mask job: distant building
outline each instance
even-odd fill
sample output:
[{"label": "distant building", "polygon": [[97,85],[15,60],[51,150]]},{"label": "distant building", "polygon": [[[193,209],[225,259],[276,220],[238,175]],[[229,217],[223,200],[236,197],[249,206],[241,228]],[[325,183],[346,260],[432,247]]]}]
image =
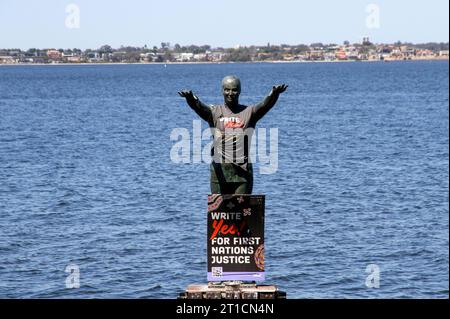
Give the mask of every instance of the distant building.
[{"label": "distant building", "polygon": [[426,49],[422,49],[424,50],[417,50],[416,52],[416,56],[419,57],[423,58],[430,57],[434,56],[435,55],[433,51]]},{"label": "distant building", "polygon": [[64,53],[63,52],[62,57],[65,62],[74,63],[78,63],[82,61],[81,56],[77,55],[72,52],[70,53]]},{"label": "distant building", "polygon": [[20,55],[21,53],[21,51],[19,50],[9,50],[7,55],[10,56],[11,56],[15,57]]},{"label": "distant building", "polygon": [[223,61],[223,59],[227,57],[229,54],[225,52],[219,51],[215,51],[217,52],[212,52],[210,55],[210,59],[214,62],[218,62]]},{"label": "distant building", "polygon": [[[151,52],[146,52],[148,53],[141,53],[140,56],[140,61],[145,63],[146,62],[153,62],[157,60],[157,55],[155,53]],[[174,56],[175,58],[175,53]]]},{"label": "distant building", "polygon": [[14,64],[18,62],[18,60],[11,56],[0,56],[0,64]]},{"label": "distant building", "polygon": [[194,58],[194,54],[192,53],[181,53],[180,57],[178,58],[182,61],[180,62],[188,62],[193,60]]},{"label": "distant building", "polygon": [[72,63],[80,63],[81,61],[81,57],[79,56],[67,56],[66,59],[67,62]]},{"label": "distant building", "polygon": [[323,60],[324,58],[324,52],[322,48],[315,48],[311,50],[310,49],[309,55],[309,59],[315,61]]},{"label": "distant building", "polygon": [[198,54],[194,54],[193,59],[193,60],[198,61],[206,61],[208,59],[208,55],[205,53],[200,53]]},{"label": "distant building", "polygon": [[347,52],[346,54],[345,50],[342,49],[340,50],[335,53],[336,59],[341,60],[347,60]]},{"label": "distant building", "polygon": [[47,50],[47,56],[51,59],[58,60],[56,59],[61,59],[62,57],[62,53],[57,50],[51,49],[49,50]]},{"label": "distant building", "polygon": [[336,59],[336,52],[332,51],[334,52],[325,52],[324,55],[324,59],[327,61],[332,61]]},{"label": "distant building", "polygon": [[284,55],[283,56],[283,60],[286,61],[292,61],[296,60],[296,57],[294,55],[290,54],[286,54]]}]

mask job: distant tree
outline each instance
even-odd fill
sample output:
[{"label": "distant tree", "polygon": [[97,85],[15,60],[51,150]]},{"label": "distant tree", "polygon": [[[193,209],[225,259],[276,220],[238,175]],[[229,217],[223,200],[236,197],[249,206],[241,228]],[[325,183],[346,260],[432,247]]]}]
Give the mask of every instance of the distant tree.
[{"label": "distant tree", "polygon": [[127,62],[132,63],[136,63],[140,62],[140,56],[139,52],[128,52],[124,54],[123,59],[124,60]]},{"label": "distant tree", "polygon": [[173,55],[168,51],[166,53],[165,51],[164,58],[164,62],[170,62],[174,61]]},{"label": "distant tree", "polygon": [[350,44],[351,43],[347,40],[342,43],[346,46],[349,46]]},{"label": "distant tree", "polygon": [[124,47],[123,45],[121,48],[122,51],[129,52],[140,52],[141,50],[142,49],[138,47],[126,46]]},{"label": "distant tree", "polygon": [[187,52],[192,53],[198,53],[198,47],[195,45],[189,45],[186,49]]},{"label": "distant tree", "polygon": [[324,44],[319,42],[320,43],[313,43],[309,46],[312,47],[324,47]]},{"label": "distant tree", "polygon": [[449,50],[449,43],[442,43],[444,42],[438,43],[431,42],[429,43],[425,43],[413,45],[410,45],[416,48],[422,49],[426,49],[434,51]]},{"label": "distant tree", "polygon": [[203,45],[202,47],[201,45],[201,49],[203,52],[210,51],[211,50],[211,46],[209,45]]},{"label": "distant tree", "polygon": [[228,55],[225,56],[224,60],[227,62],[247,62],[252,60],[252,55],[249,49],[247,48],[241,48],[237,49],[228,49],[227,51]]},{"label": "distant tree", "polygon": [[115,54],[111,56],[109,60],[112,62],[117,63],[118,63],[122,62],[123,58],[122,60],[123,56],[118,54]]},{"label": "distant tree", "polygon": [[274,54],[281,51],[281,47],[276,46],[272,45],[268,47],[261,47],[260,49],[261,53]]},{"label": "distant tree", "polygon": [[359,53],[364,54],[368,54],[370,51],[370,47],[368,46],[363,46],[359,48]]},{"label": "distant tree", "polygon": [[310,50],[309,46],[302,44],[301,45],[297,45],[294,49],[293,52],[294,54],[298,54],[306,52]]},{"label": "distant tree", "polygon": [[108,45],[104,45],[100,47],[97,51],[100,53],[112,53],[113,51],[112,47]]}]

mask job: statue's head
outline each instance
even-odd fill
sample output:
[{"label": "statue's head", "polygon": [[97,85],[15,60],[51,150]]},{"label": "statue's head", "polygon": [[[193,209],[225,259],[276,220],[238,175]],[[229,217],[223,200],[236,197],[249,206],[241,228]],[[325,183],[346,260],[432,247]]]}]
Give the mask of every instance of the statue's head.
[{"label": "statue's head", "polygon": [[239,78],[235,76],[226,76],[222,81],[222,89],[225,101],[226,104],[230,106],[238,105],[239,97],[239,96],[241,92],[241,83]]}]

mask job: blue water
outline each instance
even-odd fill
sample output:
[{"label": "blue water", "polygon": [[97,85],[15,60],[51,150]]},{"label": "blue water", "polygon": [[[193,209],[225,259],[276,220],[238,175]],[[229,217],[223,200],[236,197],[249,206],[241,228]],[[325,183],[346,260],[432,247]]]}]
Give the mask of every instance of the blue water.
[{"label": "blue water", "polygon": [[[291,85],[274,109],[259,123],[259,127],[279,128],[279,170],[273,175],[255,175],[254,193],[266,194],[266,259],[267,283],[277,285],[292,298],[449,298],[449,209],[449,137],[448,62],[400,62],[392,63],[247,64],[198,65],[0,66],[0,298],[175,298],[189,283],[206,283],[206,197],[209,192],[209,170],[207,164],[175,164],[170,159],[170,133],[176,127],[186,127],[192,132],[192,120],[198,118],[176,94],[177,89],[192,88],[206,103],[221,103],[220,82],[224,75],[238,74],[243,82],[242,104],[257,103],[277,82]],[[65,269],[71,263],[80,267],[80,289],[67,289]],[[369,289],[366,285],[366,266],[376,264],[380,270],[380,287]]]}]

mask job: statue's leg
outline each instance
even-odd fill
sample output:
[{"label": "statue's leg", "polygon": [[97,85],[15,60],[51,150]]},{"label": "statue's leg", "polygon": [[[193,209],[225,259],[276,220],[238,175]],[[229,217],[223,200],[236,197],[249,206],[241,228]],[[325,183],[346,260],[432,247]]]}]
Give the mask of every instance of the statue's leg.
[{"label": "statue's leg", "polygon": [[253,188],[252,182],[248,181],[250,182],[241,183],[238,185],[234,192],[234,194],[247,195],[251,195],[252,193],[252,186]]},{"label": "statue's leg", "polygon": [[220,185],[219,183],[212,180],[211,179],[211,184],[210,182],[211,188],[211,194],[219,194],[223,193],[221,191]]},{"label": "statue's leg", "polygon": [[228,187],[225,187],[227,183],[223,173],[222,168],[220,164],[212,163],[211,162],[210,169],[210,173],[211,175],[210,180],[211,190],[212,194],[226,194],[230,193],[225,189]]}]

